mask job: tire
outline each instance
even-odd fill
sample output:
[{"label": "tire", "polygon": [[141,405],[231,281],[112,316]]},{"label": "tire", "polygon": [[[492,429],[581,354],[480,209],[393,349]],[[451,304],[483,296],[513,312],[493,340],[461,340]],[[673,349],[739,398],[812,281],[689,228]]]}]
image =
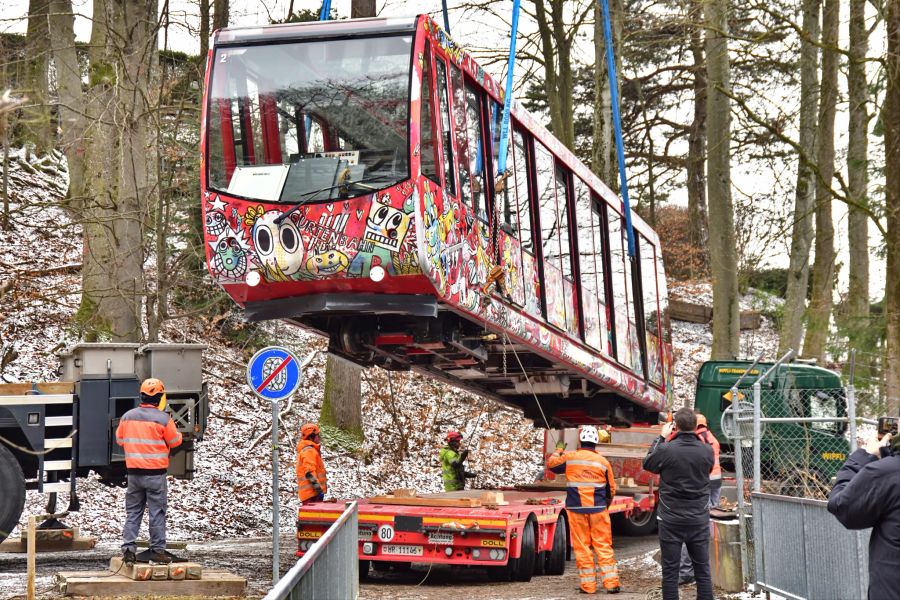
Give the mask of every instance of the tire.
[{"label": "tire", "polygon": [[544,573],[548,575],[558,576],[563,574],[565,570],[565,565],[567,556],[568,540],[567,523],[564,516],[560,515],[557,522],[552,543],[552,547],[550,552],[546,553]]},{"label": "tire", "polygon": [[657,530],[657,507],[650,511],[634,512],[627,517],[621,514],[617,514],[611,515],[613,524],[617,532],[623,535],[632,536],[646,536],[654,534]]},{"label": "tire", "polygon": [[0,443],[0,542],[6,539],[11,531],[18,523],[24,507],[25,497],[25,479],[21,468],[15,456],[4,446]]},{"label": "tire", "polygon": [[361,559],[357,562],[359,562],[359,576],[358,574],[359,581],[364,581],[368,579],[369,571],[370,564],[372,561],[365,559]]},{"label": "tire", "polygon": [[536,523],[533,518],[529,518],[523,528],[522,535],[520,557],[514,560],[515,564],[513,568],[512,577],[513,581],[526,582],[531,580],[535,567],[535,562],[537,558],[536,545]]}]

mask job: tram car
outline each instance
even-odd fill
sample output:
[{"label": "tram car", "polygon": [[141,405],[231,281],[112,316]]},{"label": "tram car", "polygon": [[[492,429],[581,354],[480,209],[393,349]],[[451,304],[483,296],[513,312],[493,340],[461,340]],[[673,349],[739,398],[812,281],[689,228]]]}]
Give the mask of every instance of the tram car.
[{"label": "tram car", "polygon": [[666,285],[658,235],[639,217],[633,217],[634,256],[629,256],[624,202],[518,103],[512,103],[506,173],[497,174],[504,89],[428,16],[320,22],[218,30],[209,54],[202,121],[202,205],[209,274],[244,310],[248,320],[282,319],[329,337],[329,351],[364,366],[418,371],[523,409],[542,426],[648,421],[666,406],[672,391],[673,362]]}]

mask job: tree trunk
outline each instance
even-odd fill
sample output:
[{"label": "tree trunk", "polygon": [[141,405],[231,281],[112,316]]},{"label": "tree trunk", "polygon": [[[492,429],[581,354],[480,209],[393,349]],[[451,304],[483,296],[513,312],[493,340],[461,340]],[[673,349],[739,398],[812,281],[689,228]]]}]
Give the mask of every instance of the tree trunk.
[{"label": "tree trunk", "polygon": [[360,367],[355,364],[333,355],[329,354],[327,358],[325,380],[324,398],[320,416],[320,424],[335,427],[351,435],[360,443],[364,438],[362,426],[361,406]]},{"label": "tree trunk", "polygon": [[76,50],[74,30],[74,17],[71,0],[52,0],[50,10],[50,38],[57,82],[58,110],[57,118],[60,130],[59,146],[66,156],[68,168],[69,182],[67,201],[69,208],[77,212],[85,195],[85,144],[83,136],[86,119],[82,113],[87,110],[83,98],[81,70]]},{"label": "tree trunk", "polygon": [[690,31],[689,40],[693,63],[694,112],[688,136],[687,178],[688,210],[690,221],[690,237],[693,247],[702,251],[704,259],[704,267],[708,268],[708,217],[706,197],[705,156],[707,108],[706,77],[704,62],[702,27],[700,21],[702,17],[702,8],[698,0],[691,0],[688,18]]},{"label": "tree trunk", "polygon": [[213,0],[213,30],[216,30],[228,27],[229,23],[230,0]]},{"label": "tree trunk", "polygon": [[887,414],[894,416],[900,415],[900,0],[889,0],[886,7],[887,50],[884,58],[887,75],[887,86],[884,104],[886,217],[887,223],[886,248],[886,274],[885,299],[886,333],[885,388]]},{"label": "tree trunk", "polygon": [[815,177],[813,169],[803,156],[814,156],[816,144],[816,123],[819,95],[818,68],[818,46],[820,27],[819,21],[821,0],[803,0],[803,18],[801,38],[800,72],[801,78],[800,103],[799,145],[803,153],[799,158],[793,217],[790,257],[787,280],[786,297],[779,337],[779,356],[783,356],[790,348],[799,351],[801,341],[809,278],[809,254],[813,239],[811,212],[813,208],[815,189]]},{"label": "tree trunk", "polygon": [[707,148],[707,185],[709,208],[709,248],[713,295],[713,340],[711,354],[712,360],[737,358],[739,350],[739,310],[736,245],[731,192],[730,167],[730,65],[727,42],[728,30],[728,0],[704,0],[704,20],[706,28],[708,141]]},{"label": "tree trunk", "polygon": [[542,56],[545,75],[545,87],[550,118],[550,129],[559,140],[572,151],[575,147],[573,111],[573,77],[571,55],[572,33],[564,21],[563,0],[546,0],[550,6],[549,16],[544,0],[534,0]]},{"label": "tree trunk", "polygon": [[199,32],[200,42],[200,51],[199,56],[201,72],[205,70],[206,66],[207,56],[209,48],[210,28],[210,0],[199,0],[200,18]]},{"label": "tree trunk", "polygon": [[49,101],[49,76],[50,34],[48,24],[50,0],[29,0],[25,52],[26,75],[22,93],[28,99],[23,117],[19,121],[24,131],[24,137],[21,141],[33,144],[35,153],[42,156],[53,148],[54,137],[51,121]]},{"label": "tree trunk", "polygon": [[834,234],[831,187],[834,171],[834,145],[835,119],[838,89],[837,84],[839,56],[837,48],[839,30],[840,0],[825,0],[823,13],[822,36],[822,77],[820,89],[821,99],[819,109],[816,148],[816,160],[820,177],[816,180],[815,207],[816,236],[815,241],[815,257],[813,267],[812,295],[808,315],[808,327],[803,353],[806,357],[818,359],[820,363],[824,361],[832,309],[835,265]]},{"label": "tree trunk", "polygon": [[156,190],[153,166],[156,159],[155,144],[150,133],[151,98],[158,85],[153,81],[158,54],[156,37],[158,9],[156,0],[106,0],[95,14],[94,28],[103,27],[92,39],[103,40],[103,45],[93,47],[90,69],[88,105],[94,110],[87,155],[89,196],[82,207],[84,234],[83,288],[81,305],[76,316],[88,341],[107,336],[116,341],[136,341],[142,338],[141,319],[144,290],[143,271],[143,247],[146,210]]},{"label": "tree trunk", "polygon": [[361,18],[376,17],[376,0],[351,0],[351,18]]},{"label": "tree trunk", "polygon": [[[594,2],[594,45],[595,53],[593,126],[591,167],[595,174],[614,192],[619,192],[619,184],[617,168],[617,159],[612,118],[612,103],[603,27],[602,11],[599,2]],[[621,49],[621,12],[619,6],[611,7],[612,29],[615,49]],[[620,80],[621,68],[621,58],[618,52],[616,58],[617,80]]]},{"label": "tree trunk", "polygon": [[[867,185],[868,181],[867,172],[868,165],[867,144],[868,113],[867,107],[868,92],[865,68],[865,61],[868,43],[868,35],[865,19],[865,0],[850,0],[848,79],[848,92],[849,114],[847,164],[850,201],[863,206],[868,206]],[[868,323],[870,301],[869,296],[869,272],[868,217],[863,211],[852,206],[848,208],[849,287],[844,313],[851,348],[860,348]]]}]

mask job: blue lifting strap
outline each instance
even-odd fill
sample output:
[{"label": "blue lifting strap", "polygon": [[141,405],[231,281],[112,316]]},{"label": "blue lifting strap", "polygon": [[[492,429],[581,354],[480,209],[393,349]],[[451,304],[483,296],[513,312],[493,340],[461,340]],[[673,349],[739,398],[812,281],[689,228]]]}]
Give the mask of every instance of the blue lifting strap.
[{"label": "blue lifting strap", "polygon": [[628,245],[628,254],[630,258],[635,258],[635,243],[625,166],[625,161],[619,102],[619,98],[611,27],[610,12],[607,0],[599,0],[603,15],[603,30],[605,42],[608,74],[610,86],[612,110],[612,115],[617,153],[619,176],[625,216]]},{"label": "blue lifting strap", "polygon": [[510,42],[510,46],[507,70],[507,77],[504,100],[503,114],[500,129],[500,139],[498,153],[497,174],[502,175],[506,170],[510,124],[510,114],[512,97],[513,75],[515,60],[515,56],[520,0],[513,0],[513,9]]},{"label": "blue lifting strap", "polygon": [[444,29],[447,34],[450,35],[450,30],[448,13],[447,0],[442,0],[442,8],[444,25]]}]

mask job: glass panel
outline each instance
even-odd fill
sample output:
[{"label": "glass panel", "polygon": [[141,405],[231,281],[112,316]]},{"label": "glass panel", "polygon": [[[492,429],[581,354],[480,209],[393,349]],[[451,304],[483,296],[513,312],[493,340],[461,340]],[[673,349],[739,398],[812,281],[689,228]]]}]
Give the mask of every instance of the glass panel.
[{"label": "glass panel", "polygon": [[[500,228],[507,233],[518,237],[518,228],[516,206],[514,194],[515,190],[511,190],[515,185],[513,174],[514,168],[514,160],[512,148],[511,142],[507,147],[507,164],[506,169],[509,174],[508,178],[499,173],[495,187],[496,201],[500,202]],[[491,119],[492,143],[494,162],[495,167],[499,165],[500,127],[502,116],[502,105],[491,101]],[[508,134],[512,135],[511,128]]]},{"label": "glass panel", "polygon": [[641,272],[641,279],[648,366],[648,375],[651,381],[658,385],[662,384],[662,361],[659,331],[659,315],[656,284],[657,280],[655,269],[656,261],[654,247],[642,236],[638,235]]},{"label": "glass panel", "polygon": [[486,221],[487,217],[484,192],[485,188],[484,181],[485,163],[483,151],[483,135],[480,114],[480,94],[477,89],[470,85],[466,85],[466,116],[469,158],[469,169],[472,179],[472,195],[471,205],[479,219]]},{"label": "glass panel", "polygon": [[631,346],[629,342],[629,322],[627,310],[626,266],[627,256],[623,241],[623,219],[615,210],[608,209],[610,256],[610,275],[612,290],[612,306],[614,317],[614,326],[616,345],[616,357],[621,364],[632,365]]},{"label": "glass panel", "polygon": [[560,259],[563,276],[569,280],[573,280],[573,272],[569,232],[568,210],[569,200],[566,171],[557,164],[555,177],[556,187],[557,209],[557,221],[559,229],[560,251]]},{"label": "glass panel", "polygon": [[440,185],[440,178],[438,174],[438,160],[436,156],[437,149],[435,143],[432,101],[432,94],[433,86],[431,70],[431,56],[430,45],[426,43],[426,48],[423,63],[423,71],[420,101],[421,108],[420,127],[420,143],[421,173]]},{"label": "glass panel", "polygon": [[523,135],[519,130],[513,128],[513,145],[515,160],[514,171],[516,195],[518,210],[518,218],[521,246],[523,251],[534,255],[532,229],[531,206],[528,184],[529,161]]},{"label": "glass panel", "polygon": [[554,175],[553,177],[554,161],[552,156],[542,143],[535,141],[537,177],[538,203],[541,230],[542,252],[544,264],[560,269],[559,228],[557,220]]},{"label": "glass panel", "polygon": [[598,259],[602,261],[602,256],[597,258],[593,239],[591,198],[589,189],[583,181],[576,177],[574,183],[576,200],[575,213],[576,241],[577,239],[581,287],[582,291],[582,310],[584,317],[584,338],[587,343],[597,349],[606,351],[600,331],[598,295],[597,272],[596,263]]},{"label": "glass panel", "polygon": [[[209,111],[208,133],[212,150],[208,156],[209,186],[254,199],[285,202],[316,201],[356,196],[393,185],[409,176],[409,88],[412,39],[408,36],[283,43],[217,49],[215,56],[209,105],[221,108]],[[266,164],[261,149],[260,98],[268,99],[269,110],[295,117],[291,136],[300,140],[301,151],[284,154],[279,164]],[[286,146],[287,130],[272,127],[269,154],[276,157],[275,144]],[[230,141],[240,148],[233,161],[216,147]],[[222,103],[232,103],[230,108],[221,109]]]},{"label": "glass panel", "polygon": [[636,319],[635,304],[635,294],[633,285],[632,270],[632,265],[631,261],[627,255],[627,235],[623,220],[623,227],[622,232],[623,238],[622,242],[624,247],[625,285],[627,297],[626,306],[626,311],[628,323],[628,342],[630,346],[629,352],[631,360],[625,364],[637,373],[642,371],[641,358],[641,352]]},{"label": "glass panel", "polygon": [[462,71],[451,63],[451,69],[454,125],[456,140],[456,147],[458,154],[458,168],[460,191],[460,198],[468,205],[471,201],[471,187],[468,160],[468,144],[466,132],[466,113],[465,90]]},{"label": "glass panel", "polygon": [[602,211],[604,207],[595,199],[591,199],[591,228],[593,235],[595,254],[595,263],[597,279],[597,300],[599,308],[599,323],[601,335],[603,340],[601,348],[606,354],[612,354],[610,336],[609,316],[606,298],[605,260],[607,244],[603,227]]},{"label": "glass panel", "polygon": [[454,169],[454,157],[452,145],[452,127],[450,122],[449,103],[446,75],[446,67],[442,59],[436,59],[437,86],[440,115],[441,141],[444,160],[444,182],[445,190],[452,196],[456,196],[456,183]]}]

